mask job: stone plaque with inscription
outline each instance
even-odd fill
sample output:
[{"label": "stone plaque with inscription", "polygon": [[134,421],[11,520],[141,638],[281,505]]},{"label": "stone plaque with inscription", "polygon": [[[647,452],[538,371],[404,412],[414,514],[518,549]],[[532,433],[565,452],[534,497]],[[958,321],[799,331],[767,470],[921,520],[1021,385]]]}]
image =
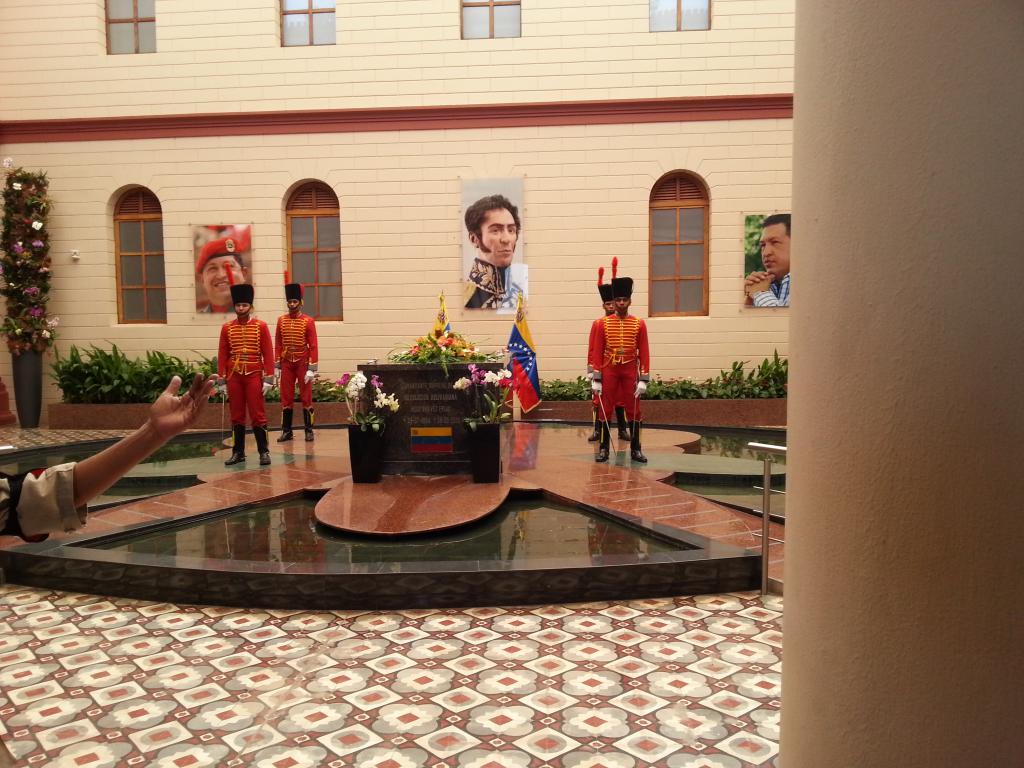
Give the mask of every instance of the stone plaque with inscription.
[{"label": "stone plaque with inscription", "polygon": [[[440,365],[424,365],[381,363],[364,363],[357,368],[369,378],[375,375],[381,378],[383,391],[397,395],[400,405],[399,411],[388,417],[382,473],[387,474],[413,474],[438,475],[470,473],[470,464],[464,418],[472,414],[472,402],[465,393],[454,390],[452,386],[457,379],[468,375],[468,364],[450,364],[446,374]],[[496,363],[476,363],[480,369],[499,371],[504,365]]]}]

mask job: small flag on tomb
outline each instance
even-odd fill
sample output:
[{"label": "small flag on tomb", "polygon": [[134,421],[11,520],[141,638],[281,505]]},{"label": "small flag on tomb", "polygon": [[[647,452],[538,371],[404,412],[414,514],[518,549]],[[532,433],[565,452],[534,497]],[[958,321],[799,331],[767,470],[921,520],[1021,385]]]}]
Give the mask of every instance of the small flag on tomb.
[{"label": "small flag on tomb", "polygon": [[450,321],[448,320],[445,297],[443,291],[439,296],[440,307],[435,320],[433,329],[433,333],[436,339],[451,331]]},{"label": "small flag on tomb", "polygon": [[412,453],[453,453],[453,432],[451,427],[410,427],[410,449]]}]

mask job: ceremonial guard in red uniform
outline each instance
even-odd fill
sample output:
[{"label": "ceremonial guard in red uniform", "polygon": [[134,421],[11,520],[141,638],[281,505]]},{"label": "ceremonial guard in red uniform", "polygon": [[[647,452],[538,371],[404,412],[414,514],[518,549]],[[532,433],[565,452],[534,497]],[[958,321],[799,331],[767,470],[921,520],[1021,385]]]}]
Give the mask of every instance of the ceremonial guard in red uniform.
[{"label": "ceremonial guard in red uniform", "polygon": [[[615,309],[611,283],[603,284],[604,267],[598,269],[598,280],[597,284],[602,303],[605,317],[614,314]],[[600,438],[600,430],[599,425],[603,418],[600,406],[600,395],[594,391],[592,396],[593,404],[593,420],[594,428],[593,432],[588,438],[588,442],[597,442]],[[593,381],[595,371],[589,362],[595,355],[595,347],[598,326],[602,323],[600,319],[593,322],[591,329],[588,344],[588,368],[586,377],[589,381]],[[625,418],[624,402],[616,403],[615,411],[617,419],[619,438],[628,442],[631,438]],[[612,259],[613,278],[617,272],[617,258]]]},{"label": "ceremonial guard in red uniform", "polygon": [[274,360],[273,344],[267,323],[251,317],[254,290],[251,284],[236,284],[230,290],[237,318],[223,325],[220,336],[217,360],[219,374],[226,379],[234,441],[232,455],[224,464],[229,465],[245,462],[245,446],[246,410],[252,425],[258,452],[260,465],[269,465],[271,461],[268,445],[267,421],[265,413],[264,394],[273,386]]},{"label": "ceremonial guard in red uniform", "polygon": [[609,459],[610,439],[609,424],[602,418],[619,402],[624,402],[627,416],[631,423],[631,460],[643,463],[648,462],[641,449],[641,416],[639,398],[645,393],[650,376],[650,360],[647,330],[644,321],[629,314],[633,284],[632,277],[613,277],[612,285],[615,313],[600,319],[588,364],[594,371],[592,390],[601,396],[603,411],[600,427],[600,447],[595,461],[604,462]]},{"label": "ceremonial guard in red uniform", "polygon": [[275,333],[276,366],[279,372],[282,410],[282,432],[277,442],[291,441],[293,437],[292,426],[296,382],[299,382],[306,442],[314,440],[313,424],[312,383],[318,367],[318,352],[315,322],[311,316],[302,313],[303,289],[300,283],[287,283],[284,290],[289,313],[278,318]]}]

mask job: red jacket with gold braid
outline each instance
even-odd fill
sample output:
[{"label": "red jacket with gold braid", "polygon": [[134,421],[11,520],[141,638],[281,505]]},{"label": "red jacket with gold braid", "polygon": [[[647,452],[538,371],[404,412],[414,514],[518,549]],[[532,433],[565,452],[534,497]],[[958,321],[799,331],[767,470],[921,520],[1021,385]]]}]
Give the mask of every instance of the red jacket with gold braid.
[{"label": "red jacket with gold braid", "polygon": [[265,376],[272,376],[274,372],[274,351],[268,325],[259,319],[251,318],[243,325],[236,319],[222,325],[217,359],[219,375],[226,378],[234,374],[245,375],[260,373]]},{"label": "red jacket with gold braid", "polygon": [[588,370],[592,369],[595,373],[595,380],[601,380],[601,370],[610,365],[631,364],[637,368],[640,380],[647,381],[650,377],[650,360],[647,330],[644,321],[631,315],[621,319],[616,313],[597,320],[593,325],[588,353]]},{"label": "red jacket with gold braid", "polygon": [[275,352],[277,361],[286,360],[290,362],[295,362],[308,356],[307,362],[311,365],[318,364],[318,351],[315,321],[311,316],[300,313],[294,317],[289,314],[283,315],[278,318],[275,334]]}]

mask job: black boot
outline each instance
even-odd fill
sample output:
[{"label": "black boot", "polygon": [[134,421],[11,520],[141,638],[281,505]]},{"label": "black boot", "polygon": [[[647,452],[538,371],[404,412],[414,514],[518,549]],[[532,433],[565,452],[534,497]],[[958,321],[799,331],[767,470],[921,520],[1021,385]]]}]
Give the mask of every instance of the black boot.
[{"label": "black boot", "polygon": [[253,426],[255,440],[259,457],[259,465],[264,466],[271,464],[271,459],[268,446],[268,433],[266,425],[261,426]]},{"label": "black boot", "polygon": [[640,434],[640,421],[633,421],[631,425],[632,434],[631,447],[631,460],[640,463],[647,463],[648,459],[644,455],[641,449]]},{"label": "black boot", "polygon": [[312,408],[303,408],[303,418],[305,437],[305,442],[310,442],[314,440],[313,421],[314,412]]},{"label": "black boot", "polygon": [[594,408],[593,413],[593,422],[594,426],[592,434],[588,438],[588,442],[597,442],[600,438],[600,430],[599,428],[600,420],[598,408]]},{"label": "black boot", "polygon": [[277,441],[279,443],[290,441],[293,439],[292,423],[293,417],[293,410],[290,408],[282,408],[282,431]]},{"label": "black boot", "polygon": [[225,461],[225,466],[229,466],[245,462],[245,424],[237,425],[232,425],[233,435],[233,442],[232,453],[228,460]]},{"label": "black boot", "polygon": [[631,441],[631,435],[627,424],[624,407],[622,406],[616,406],[616,413],[618,425],[618,435],[620,440],[627,441]]},{"label": "black boot", "polygon": [[610,430],[608,426],[604,421],[599,423],[600,440],[599,449],[595,459],[596,463],[602,463],[607,462],[609,458],[610,440]]}]

